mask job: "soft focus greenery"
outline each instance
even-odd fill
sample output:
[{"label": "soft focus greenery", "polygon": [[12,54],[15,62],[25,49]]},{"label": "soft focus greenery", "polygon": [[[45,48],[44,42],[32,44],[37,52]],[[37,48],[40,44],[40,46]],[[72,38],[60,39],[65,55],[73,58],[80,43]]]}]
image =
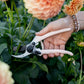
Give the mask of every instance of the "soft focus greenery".
[{"label": "soft focus greenery", "polygon": [[[71,38],[69,40],[66,45],[66,49],[72,51],[74,54],[74,56],[72,57],[68,55],[65,55],[63,58],[59,57],[49,58],[46,60],[45,60],[41,57],[34,55],[27,56],[26,58],[20,59],[14,58],[10,56],[13,54],[19,54],[17,49],[17,51],[15,52],[13,52],[13,47],[18,46],[18,48],[19,50],[19,47],[28,44],[34,38],[35,34],[35,32],[37,32],[39,31],[50,22],[65,16],[65,14],[61,11],[57,16],[52,18],[45,21],[39,20],[35,18],[33,18],[31,14],[28,14],[26,8],[25,10],[24,4],[22,0],[9,0],[9,2],[1,2],[0,0],[0,59],[10,65],[11,70],[13,74],[13,77],[15,81],[15,84],[84,84],[84,71],[83,67],[84,63],[84,47],[81,47],[77,45],[78,43],[83,42],[84,42],[84,31],[80,31],[76,33],[73,33]],[[65,4],[69,3],[70,0],[66,0],[65,3]],[[74,66],[73,61],[75,61],[75,65]],[[84,8],[81,10],[84,11]],[[39,44],[38,48],[40,46]],[[69,62],[68,60],[69,58]]]}]

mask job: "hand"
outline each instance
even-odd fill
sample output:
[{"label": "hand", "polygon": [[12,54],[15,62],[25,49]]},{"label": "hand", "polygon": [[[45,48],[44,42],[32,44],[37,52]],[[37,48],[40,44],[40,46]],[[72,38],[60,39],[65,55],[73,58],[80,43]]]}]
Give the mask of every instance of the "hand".
[{"label": "hand", "polygon": [[[58,20],[52,22],[47,25],[44,29],[37,33],[35,34],[38,36],[44,35],[49,32],[58,30],[66,28],[72,28],[72,30],[68,32],[60,33],[60,34],[49,37],[48,38],[44,40],[44,48],[47,49],[60,49],[64,50],[65,49],[65,45],[68,40],[69,39],[71,35],[74,30],[73,20],[72,20],[70,16],[65,17],[67,18],[62,18]],[[47,59],[49,57],[59,56],[63,57],[64,54],[59,53],[51,54],[53,53],[46,55],[47,54],[43,55],[44,60],[45,59]]]}]

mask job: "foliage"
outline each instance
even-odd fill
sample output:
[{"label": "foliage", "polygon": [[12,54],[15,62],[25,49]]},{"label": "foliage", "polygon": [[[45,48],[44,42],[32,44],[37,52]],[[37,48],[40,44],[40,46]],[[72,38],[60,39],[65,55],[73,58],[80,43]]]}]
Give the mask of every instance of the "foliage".
[{"label": "foliage", "polygon": [[[22,0],[9,0],[9,1],[11,5],[8,4],[0,1],[0,60],[1,60],[9,64],[12,72],[13,73],[13,77],[15,81],[15,84],[43,84],[44,82],[48,84],[84,84],[84,78],[83,73],[84,75],[84,70],[80,70],[80,69],[84,64],[84,57],[82,58],[83,62],[83,64],[80,63],[80,57],[84,55],[84,47],[81,47],[77,46],[77,43],[84,41],[84,31],[81,31],[77,33],[73,33],[71,38],[69,40],[66,45],[66,49],[71,51],[75,54],[74,55],[73,57],[66,55],[62,58],[60,57],[49,58],[48,60],[45,60],[41,57],[39,57],[35,55],[26,56],[28,57],[21,59],[17,59],[10,56],[15,53],[18,54],[18,51],[17,49],[17,52],[13,52],[13,48],[14,46],[18,46],[18,49],[21,45],[25,45],[29,43],[33,38],[35,33],[36,32],[40,30],[50,22],[65,16],[65,14],[61,11],[56,17],[46,20],[46,22],[41,20],[35,19],[37,18],[32,18],[32,15],[28,14],[26,9],[24,8],[24,4]],[[65,4],[69,2],[71,0],[66,0]],[[68,61],[69,58],[73,58],[74,59],[72,60]],[[75,64],[73,64],[73,60],[76,60],[75,61]],[[83,8],[82,10],[84,10]]]}]

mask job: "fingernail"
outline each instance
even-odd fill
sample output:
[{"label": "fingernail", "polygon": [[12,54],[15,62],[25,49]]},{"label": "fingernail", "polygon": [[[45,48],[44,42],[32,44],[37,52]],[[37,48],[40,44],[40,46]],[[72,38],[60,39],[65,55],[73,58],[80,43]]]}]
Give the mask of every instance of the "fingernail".
[{"label": "fingernail", "polygon": [[63,57],[65,55],[62,54],[59,56]]}]

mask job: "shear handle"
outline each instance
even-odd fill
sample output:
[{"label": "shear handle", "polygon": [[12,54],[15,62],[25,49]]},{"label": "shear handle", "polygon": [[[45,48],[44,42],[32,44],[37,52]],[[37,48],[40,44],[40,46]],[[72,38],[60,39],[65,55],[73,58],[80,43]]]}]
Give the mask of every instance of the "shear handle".
[{"label": "shear handle", "polygon": [[42,36],[35,36],[35,37],[32,42],[38,43],[39,42],[49,37],[60,33],[67,32],[71,30],[71,28],[67,28],[65,29],[58,30],[56,31],[50,32]]},{"label": "shear handle", "polygon": [[40,50],[40,51],[42,55],[45,54],[56,53],[56,52],[64,54],[69,54],[67,55],[73,56],[73,53],[69,51],[57,49],[48,49],[44,50]]}]

